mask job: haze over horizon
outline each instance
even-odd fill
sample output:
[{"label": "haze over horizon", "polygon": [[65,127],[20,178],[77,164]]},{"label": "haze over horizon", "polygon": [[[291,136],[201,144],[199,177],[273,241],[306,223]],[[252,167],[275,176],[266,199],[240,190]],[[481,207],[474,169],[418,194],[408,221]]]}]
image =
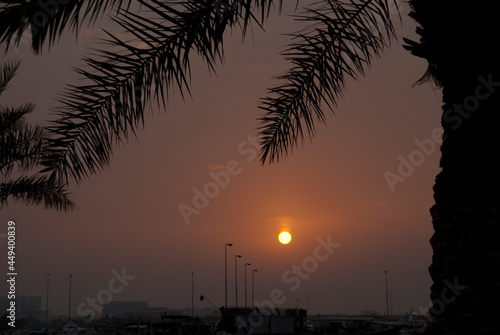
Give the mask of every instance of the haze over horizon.
[{"label": "haze over horizon", "polygon": [[[17,295],[41,297],[45,308],[47,276],[50,272],[50,313],[67,314],[69,273],[72,277],[72,309],[75,317],[77,306],[107,288],[115,277],[112,301],[146,300],[151,307],[183,308],[191,305],[191,272],[195,283],[195,308],[211,307],[198,299],[202,294],[218,306],[224,306],[224,251],[226,243],[233,243],[228,249],[228,303],[235,304],[235,255],[243,255],[238,261],[238,305],[244,304],[244,263],[252,263],[247,268],[248,291],[252,272],[255,268],[255,300],[260,303],[267,300],[280,302],[276,307],[295,307],[297,302],[311,314],[358,314],[364,310],[385,312],[385,274],[387,270],[393,313],[402,314],[428,307],[431,281],[427,269],[431,262],[432,251],[429,242],[433,230],[429,210],[433,203],[432,191],[440,154],[435,132],[440,126],[441,107],[440,93],[427,85],[411,87],[426,71],[426,63],[409,54],[401,46],[402,38],[414,36],[415,25],[404,12],[398,39],[359,81],[349,80],[343,99],[335,109],[335,115],[327,112],[327,126],[317,125],[317,135],[278,164],[260,165],[256,136],[259,116],[258,101],[275,82],[272,77],[286,72],[287,64],[279,54],[288,42],[287,34],[300,27],[289,17],[295,7],[287,2],[280,18],[275,11],[265,25],[266,33],[254,27],[243,43],[236,30],[225,42],[225,63],[211,77],[202,61],[192,58],[192,99],[183,100],[174,90],[164,113],[155,104],[135,138],[115,149],[110,166],[103,172],[70,187],[78,209],[67,214],[12,202],[1,213],[4,228],[9,219],[16,222]],[[16,106],[31,101],[37,106],[30,120],[40,122],[53,118],[52,111],[65,84],[74,84],[78,77],[71,69],[97,37],[103,36],[98,24],[93,28],[83,28],[77,42],[71,33],[64,34],[60,42],[36,57],[26,44],[3,55],[2,62],[21,59],[21,69],[1,97],[1,104]],[[293,240],[287,245],[279,244],[278,232],[288,229]],[[397,182],[388,182],[387,171],[400,177]],[[6,255],[6,243],[0,243],[1,254]],[[5,293],[7,286],[5,281],[0,287]]]}]

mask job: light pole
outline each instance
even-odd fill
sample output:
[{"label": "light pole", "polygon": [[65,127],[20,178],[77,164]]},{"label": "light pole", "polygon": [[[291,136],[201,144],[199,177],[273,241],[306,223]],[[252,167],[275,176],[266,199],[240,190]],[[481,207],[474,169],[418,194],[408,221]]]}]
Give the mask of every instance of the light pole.
[{"label": "light pole", "polygon": [[244,289],[245,295],[245,308],[247,308],[247,272],[246,269],[248,268],[246,267],[252,265],[249,263],[245,263],[244,271],[245,279],[244,277],[245,291]]},{"label": "light pole", "polygon": [[254,308],[254,300],[255,302],[254,295],[254,273],[258,271],[257,269],[253,269],[252,272],[252,308]]},{"label": "light pole", "polygon": [[70,274],[69,277],[69,299],[68,316],[68,321],[72,320],[71,319],[71,295],[72,291],[71,287],[72,283],[72,274]]},{"label": "light pole", "polygon": [[48,319],[49,301],[49,285],[50,273],[47,273],[47,284],[46,301],[46,319],[45,321],[47,329],[48,327]]},{"label": "light pole", "polygon": [[232,245],[231,243],[227,243],[226,245],[225,243],[225,307],[227,310],[227,249],[228,245],[230,248]]},{"label": "light pole", "polygon": [[389,311],[388,294],[388,286],[387,271],[384,271],[385,275],[385,279],[386,293],[386,316],[389,316]]},{"label": "light pole", "polygon": [[235,297],[236,309],[238,306],[238,296],[237,279],[237,258],[241,258],[243,256],[239,255],[235,255]]},{"label": "light pole", "polygon": [[193,320],[194,318],[194,272],[191,272],[191,283],[192,281],[191,289],[192,293],[191,298],[191,313]]}]

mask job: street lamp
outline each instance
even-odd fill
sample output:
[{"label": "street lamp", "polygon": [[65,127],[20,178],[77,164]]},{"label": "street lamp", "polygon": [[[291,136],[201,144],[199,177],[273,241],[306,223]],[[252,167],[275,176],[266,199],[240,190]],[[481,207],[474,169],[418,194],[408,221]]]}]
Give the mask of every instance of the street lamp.
[{"label": "street lamp", "polygon": [[68,321],[72,320],[71,319],[71,297],[72,289],[71,291],[72,278],[72,274],[70,274],[69,277],[69,299],[68,316]]},{"label": "street lamp", "polygon": [[237,279],[237,258],[241,258],[243,256],[239,255],[235,255],[235,293],[236,309],[238,306],[238,296]]},{"label": "street lamp", "polygon": [[50,273],[47,273],[47,284],[46,301],[46,319],[45,321],[47,329],[48,327],[48,319],[49,301],[49,285]]},{"label": "street lamp", "polygon": [[225,243],[225,307],[227,310],[227,249],[228,245],[230,248],[232,245],[231,243],[227,243],[226,245]]},{"label": "street lamp", "polygon": [[253,269],[252,272],[252,308],[254,308],[254,300],[255,302],[254,295],[254,273],[258,271],[257,269]]},{"label": "street lamp", "polygon": [[245,308],[247,308],[247,277],[246,273],[247,266],[248,266],[252,265],[249,263],[245,263],[244,272],[245,276],[244,280],[245,286]]},{"label": "street lamp", "polygon": [[194,272],[191,272],[191,292],[192,290],[191,299],[191,315],[194,320]]},{"label": "street lamp", "polygon": [[386,292],[386,316],[389,316],[389,311],[388,294],[388,286],[387,271],[384,271],[385,275]]}]

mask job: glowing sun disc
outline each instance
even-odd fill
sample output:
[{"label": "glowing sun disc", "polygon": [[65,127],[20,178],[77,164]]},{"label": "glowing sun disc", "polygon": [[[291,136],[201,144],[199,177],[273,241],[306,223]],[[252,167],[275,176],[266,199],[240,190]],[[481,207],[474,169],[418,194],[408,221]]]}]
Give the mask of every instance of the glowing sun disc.
[{"label": "glowing sun disc", "polygon": [[290,233],[286,231],[284,231],[280,233],[278,237],[280,243],[285,244],[289,244],[292,238],[292,237]]}]

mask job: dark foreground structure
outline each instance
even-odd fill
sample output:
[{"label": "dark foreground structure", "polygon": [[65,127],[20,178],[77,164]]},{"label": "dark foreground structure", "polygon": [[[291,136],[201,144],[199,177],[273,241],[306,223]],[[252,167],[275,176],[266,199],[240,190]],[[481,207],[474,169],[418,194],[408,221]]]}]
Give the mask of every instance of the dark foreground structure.
[{"label": "dark foreground structure", "polygon": [[222,320],[218,325],[216,335],[287,335],[306,334],[331,335],[350,334],[397,335],[399,330],[394,321],[390,320],[371,317],[317,318],[312,318],[308,319],[306,310],[300,309],[256,308],[254,309],[242,308],[221,308]]},{"label": "dark foreground structure", "polygon": [[307,311],[302,309],[257,308],[253,309],[247,308],[221,308],[222,319],[217,328],[218,335],[229,334],[249,334],[262,335],[267,334],[288,335],[305,333],[305,324],[307,317]]}]

